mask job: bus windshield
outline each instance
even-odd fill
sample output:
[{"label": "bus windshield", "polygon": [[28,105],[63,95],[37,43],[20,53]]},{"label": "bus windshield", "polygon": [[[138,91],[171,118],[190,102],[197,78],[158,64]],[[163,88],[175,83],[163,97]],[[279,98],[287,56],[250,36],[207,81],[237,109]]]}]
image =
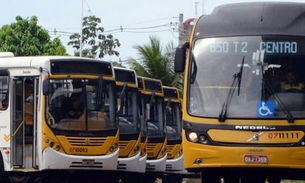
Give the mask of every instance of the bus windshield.
[{"label": "bus windshield", "polygon": [[301,37],[285,36],[241,36],[239,37],[223,37],[199,39],[195,40],[190,61],[191,65],[189,72],[190,84],[188,87],[189,97],[187,104],[188,113],[194,116],[211,117],[219,118],[222,114],[225,118],[287,118],[288,114],[294,118],[305,118],[305,97],[304,90],[305,74],[303,71],[305,67],[305,38]]},{"label": "bus windshield", "polygon": [[[114,82],[104,81],[100,83],[98,79],[50,79],[50,93],[48,99],[48,123],[52,129],[60,130],[83,131],[97,131],[113,129],[117,128],[116,124],[115,115],[116,111],[114,105],[115,99],[114,86]],[[100,102],[96,101],[100,98]],[[101,83],[104,86],[99,86]]]}]

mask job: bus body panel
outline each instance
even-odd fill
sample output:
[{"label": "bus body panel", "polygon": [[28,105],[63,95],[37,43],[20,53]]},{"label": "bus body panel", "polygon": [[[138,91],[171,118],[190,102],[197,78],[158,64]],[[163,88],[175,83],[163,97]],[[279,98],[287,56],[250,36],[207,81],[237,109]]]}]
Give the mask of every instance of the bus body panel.
[{"label": "bus body panel", "polygon": [[108,155],[98,156],[83,156],[69,155],[61,153],[59,153],[51,148],[47,148],[43,151],[42,155],[43,159],[43,166],[41,166],[41,170],[49,169],[50,170],[56,169],[71,170],[78,170],[76,169],[88,170],[92,169],[97,170],[117,170],[117,161],[119,152],[118,148],[114,153]]}]

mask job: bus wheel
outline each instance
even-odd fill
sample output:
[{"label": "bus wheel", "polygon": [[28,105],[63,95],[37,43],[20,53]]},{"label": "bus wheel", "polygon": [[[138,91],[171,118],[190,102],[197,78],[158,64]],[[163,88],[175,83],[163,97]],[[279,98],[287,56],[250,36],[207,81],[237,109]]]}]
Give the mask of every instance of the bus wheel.
[{"label": "bus wheel", "polygon": [[220,183],[220,177],[205,176],[203,177],[202,175],[201,179],[202,183]]},{"label": "bus wheel", "polygon": [[264,178],[250,177],[246,178],[241,178],[241,183],[265,183],[266,181],[266,179]]},{"label": "bus wheel", "polygon": [[5,174],[4,169],[4,164],[2,155],[0,152],[0,182],[3,182]]},{"label": "bus wheel", "polygon": [[229,178],[224,178],[224,183],[240,183],[240,178],[236,177],[227,177]]},{"label": "bus wheel", "polygon": [[162,178],[162,183],[182,183],[183,179],[184,178],[171,176],[167,176]]},{"label": "bus wheel", "polygon": [[281,179],[279,178],[268,178],[268,183],[280,183],[281,181]]}]

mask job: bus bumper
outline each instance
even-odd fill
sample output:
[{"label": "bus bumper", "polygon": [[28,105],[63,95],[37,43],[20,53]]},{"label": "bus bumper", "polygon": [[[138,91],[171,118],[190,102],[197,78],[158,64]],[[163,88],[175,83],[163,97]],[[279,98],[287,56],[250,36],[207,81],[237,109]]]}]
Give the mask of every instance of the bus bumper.
[{"label": "bus bumper", "polygon": [[117,170],[117,164],[119,152],[119,148],[113,153],[109,155],[95,156],[89,156],[69,155],[57,152],[51,148],[47,147],[43,152],[42,156],[43,162],[41,168],[41,169],[54,170],[56,169],[73,170]]},{"label": "bus bumper", "polygon": [[146,163],[146,171],[154,171],[161,172],[165,171],[166,167],[166,161],[167,155],[165,155],[165,156],[159,159],[155,160],[147,160]]},{"label": "bus bumper", "polygon": [[140,159],[140,151],[138,154],[132,157],[128,158],[118,158],[118,170],[125,171],[133,172],[137,172]]}]

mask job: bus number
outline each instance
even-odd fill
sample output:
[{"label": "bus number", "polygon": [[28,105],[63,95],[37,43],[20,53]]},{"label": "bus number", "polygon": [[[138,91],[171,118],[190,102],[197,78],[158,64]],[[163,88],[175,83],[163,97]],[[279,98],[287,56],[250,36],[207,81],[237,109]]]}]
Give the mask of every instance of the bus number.
[{"label": "bus number", "polygon": [[271,139],[275,139],[277,138],[282,139],[286,139],[284,138],[288,139],[290,138],[292,139],[296,138],[297,139],[299,138],[299,134],[298,133],[290,132],[271,132],[273,133],[268,133],[268,138]]},{"label": "bus number", "polygon": [[75,153],[88,153],[88,148],[70,148],[69,151]]},{"label": "bus number", "polygon": [[216,43],[211,43],[210,46],[210,52],[223,53],[223,52],[227,53],[229,50],[229,46],[228,42],[214,42]]}]

